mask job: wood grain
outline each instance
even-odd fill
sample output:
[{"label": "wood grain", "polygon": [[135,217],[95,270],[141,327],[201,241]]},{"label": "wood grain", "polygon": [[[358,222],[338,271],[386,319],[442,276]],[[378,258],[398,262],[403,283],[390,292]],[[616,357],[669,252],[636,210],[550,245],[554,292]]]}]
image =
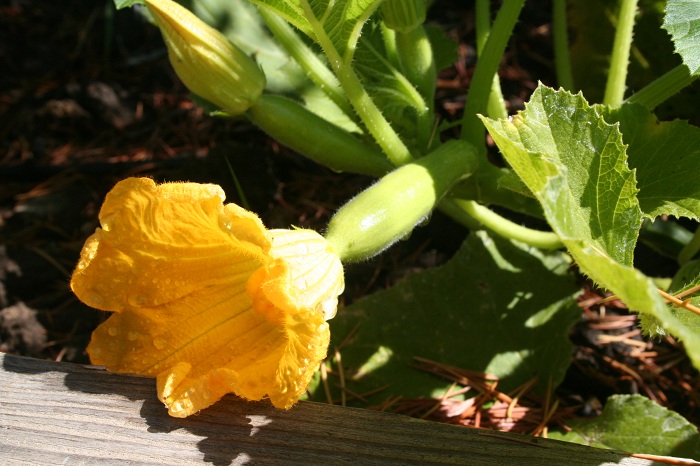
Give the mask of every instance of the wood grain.
[{"label": "wood grain", "polygon": [[215,465],[244,464],[349,464],[368,465],[383,464],[552,465],[610,465],[645,466],[657,463],[617,452],[544,439],[439,424],[391,414],[302,401],[289,411],[279,411],[266,402],[245,402],[231,395],[198,415],[183,419],[171,418],[156,398],[153,379],[114,374],[81,366],[0,354],[0,464],[109,464],[172,465],[211,463]]}]

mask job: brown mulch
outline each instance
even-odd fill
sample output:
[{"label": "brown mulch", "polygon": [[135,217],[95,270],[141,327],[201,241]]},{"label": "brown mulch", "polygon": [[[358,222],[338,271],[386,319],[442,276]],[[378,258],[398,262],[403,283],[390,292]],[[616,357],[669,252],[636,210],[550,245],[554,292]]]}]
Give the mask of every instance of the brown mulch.
[{"label": "brown mulch", "polygon": [[[84,351],[92,331],[104,316],[83,306],[68,290],[68,280],[86,236],[94,230],[101,200],[115,182],[127,176],[150,176],[160,180],[189,180],[221,184],[233,202],[240,201],[227,162],[228,158],[251,206],[269,227],[301,226],[322,230],[335,208],[372,181],[364,177],[334,174],[299,157],[269,139],[243,120],[227,121],[210,118],[194,104],[170,68],[159,33],[130,10],[113,12],[111,0],[67,0],[59,2],[15,0],[0,3],[0,110],[0,351],[87,364]],[[615,302],[601,303],[603,296],[588,288],[581,299],[582,319],[571,334],[575,347],[573,363],[562,386],[545,398],[534,397],[527,386],[510,393],[501,393],[494,377],[419,359],[416,367],[454,382],[453,389],[439,400],[389,400],[378,408],[461,425],[544,434],[550,425],[566,425],[566,419],[596,415],[608,396],[615,393],[639,393],[675,410],[697,425],[700,379],[678,343],[670,338],[652,342],[640,335],[635,317]],[[414,269],[441,264],[456,250],[465,232],[437,214],[429,225],[378,259],[353,267],[348,276],[348,301],[386,286]],[[511,45],[502,67],[503,89],[511,112],[520,110],[540,79],[553,84],[547,14],[530,7],[519,23],[519,36]],[[438,97],[443,118],[455,118],[463,106],[474,63],[472,6],[458,0],[437,2],[431,19],[447,27],[460,43],[458,64],[441,75]],[[430,241],[435,230],[448,239],[437,245]],[[458,397],[466,392],[478,394],[465,402]]]}]

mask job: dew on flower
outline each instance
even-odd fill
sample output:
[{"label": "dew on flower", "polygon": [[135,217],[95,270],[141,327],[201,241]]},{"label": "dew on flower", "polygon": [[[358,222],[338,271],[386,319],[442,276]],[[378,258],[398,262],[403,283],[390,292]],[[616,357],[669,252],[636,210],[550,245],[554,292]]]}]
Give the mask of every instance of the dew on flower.
[{"label": "dew on flower", "polygon": [[153,344],[158,350],[162,350],[167,346],[167,342],[165,339],[161,338],[156,338],[153,340]]}]

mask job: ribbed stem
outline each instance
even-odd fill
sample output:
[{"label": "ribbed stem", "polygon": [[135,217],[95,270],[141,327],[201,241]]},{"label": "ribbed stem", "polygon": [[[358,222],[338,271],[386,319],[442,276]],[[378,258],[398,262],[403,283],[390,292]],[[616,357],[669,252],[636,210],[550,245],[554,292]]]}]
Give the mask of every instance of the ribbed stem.
[{"label": "ribbed stem", "polygon": [[524,0],[505,0],[502,5],[493,24],[487,40],[479,57],[468,93],[463,117],[461,138],[471,143],[485,153],[484,149],[485,128],[477,116],[486,112],[491,87],[493,83],[493,78],[497,71],[506,46],[524,4]]},{"label": "ribbed stem", "polygon": [[458,222],[473,230],[483,228],[487,229],[503,237],[519,241],[526,244],[543,249],[557,249],[565,247],[560,238],[554,233],[535,230],[519,225],[499,215],[474,201],[470,201],[455,199],[444,199],[440,205],[440,209]]},{"label": "ribbed stem", "polygon": [[553,0],[553,38],[554,46],[555,66],[558,83],[561,87],[570,91],[574,91],[574,83],[569,48],[568,24],[566,6],[566,0]]},{"label": "ribbed stem", "polygon": [[637,6],[637,0],[622,0],[621,2],[613,46],[611,61],[605,92],[603,103],[610,106],[615,107],[619,106],[623,101],[626,88],[626,79],[630,52],[633,36],[633,31]]},{"label": "ribbed stem", "polygon": [[652,110],[672,96],[695,81],[699,76],[692,76],[689,71],[686,65],[681,64],[671,70],[655,80],[628,98],[624,103],[638,103],[645,106],[647,109]]}]

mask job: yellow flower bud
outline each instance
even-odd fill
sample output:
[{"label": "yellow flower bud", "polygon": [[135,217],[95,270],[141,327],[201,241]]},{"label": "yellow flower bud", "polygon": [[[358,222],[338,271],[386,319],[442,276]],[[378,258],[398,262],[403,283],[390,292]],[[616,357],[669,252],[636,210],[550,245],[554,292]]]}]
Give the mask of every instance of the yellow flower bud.
[{"label": "yellow flower bud", "polygon": [[220,107],[232,116],[242,114],[256,102],[264,89],[266,83],[264,74],[257,64],[244,52],[232,43],[220,32],[204,23],[191,12],[172,0],[146,0],[146,5],[160,28],[167,47],[171,64],[182,81],[193,93]]}]

